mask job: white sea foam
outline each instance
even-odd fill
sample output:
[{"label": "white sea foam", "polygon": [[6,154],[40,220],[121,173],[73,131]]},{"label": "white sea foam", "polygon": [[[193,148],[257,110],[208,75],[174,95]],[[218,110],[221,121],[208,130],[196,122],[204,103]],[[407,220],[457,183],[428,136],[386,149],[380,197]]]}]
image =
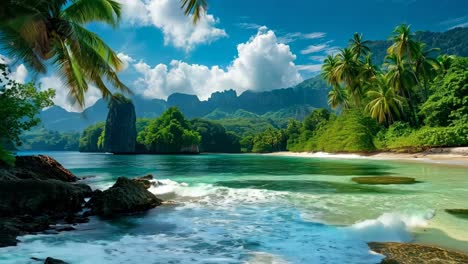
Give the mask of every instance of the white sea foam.
[{"label": "white sea foam", "polygon": [[190,185],[186,183],[181,183],[168,179],[161,180],[153,180],[154,185],[148,190],[163,199],[169,199],[184,202],[190,201],[192,204],[185,204],[188,206],[197,206],[201,205],[205,206],[210,205],[224,208],[230,206],[240,204],[253,204],[270,202],[274,202],[276,198],[280,198],[286,195],[286,192],[280,192],[258,189],[250,189],[246,188],[240,189],[217,186],[210,184],[198,184]]},{"label": "white sea foam", "polygon": [[428,212],[410,215],[405,215],[397,213],[385,213],[375,219],[365,220],[354,224],[346,228],[350,232],[352,236],[356,236],[356,238],[367,242],[407,242],[412,241],[411,230],[418,227],[424,227],[428,225],[430,219],[434,218],[434,211],[428,211]]}]

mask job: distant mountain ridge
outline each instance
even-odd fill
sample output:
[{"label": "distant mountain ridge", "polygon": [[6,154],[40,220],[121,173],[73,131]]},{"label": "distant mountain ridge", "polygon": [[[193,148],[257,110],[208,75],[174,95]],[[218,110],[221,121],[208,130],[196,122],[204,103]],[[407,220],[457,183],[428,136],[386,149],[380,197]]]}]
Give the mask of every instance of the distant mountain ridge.
[{"label": "distant mountain ridge", "polygon": [[[300,115],[289,108],[293,108],[297,106],[305,106],[309,109],[327,107],[327,96],[329,89],[328,85],[322,80],[320,76],[316,76],[301,83],[294,87],[278,89],[270,91],[260,92],[246,91],[238,96],[234,90],[213,93],[209,99],[205,101],[200,101],[196,95],[192,95],[179,93],[174,93],[168,97],[167,101],[159,99],[147,99],[137,96],[132,98],[138,118],[151,118],[159,116],[164,110],[172,106],[176,106],[189,118],[205,117],[215,110],[227,113],[233,113],[239,110],[244,110],[253,114],[260,115],[268,113],[272,114],[283,109],[290,109],[282,113],[291,113],[291,118],[304,116],[303,109]],[[92,106],[88,108],[82,113],[68,112],[59,106],[55,106],[43,111],[40,115],[44,128],[57,131],[81,131],[91,125],[105,120],[107,115],[107,101],[100,99]]]}]

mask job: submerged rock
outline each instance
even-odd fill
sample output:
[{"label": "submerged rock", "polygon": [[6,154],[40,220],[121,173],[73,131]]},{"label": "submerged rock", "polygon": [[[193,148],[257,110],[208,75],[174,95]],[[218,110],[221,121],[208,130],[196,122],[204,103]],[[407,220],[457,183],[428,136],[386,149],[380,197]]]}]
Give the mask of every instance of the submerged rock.
[{"label": "submerged rock", "polygon": [[445,209],[446,212],[455,216],[464,218],[468,218],[468,209]]},{"label": "submerged rock", "polygon": [[351,180],[359,184],[413,184],[418,182],[413,178],[405,177],[390,177],[381,176],[377,177],[355,177]]},{"label": "submerged rock", "polygon": [[161,205],[162,201],[144,187],[144,185],[138,182],[121,176],[112,187],[102,192],[96,192],[88,203],[91,210],[91,213],[99,216],[110,217],[118,215],[148,210],[157,206]]},{"label": "submerged rock", "polygon": [[69,263],[62,260],[49,257],[47,257],[44,263],[45,264],[67,264]]},{"label": "submerged rock", "polygon": [[447,250],[441,248],[416,244],[410,244],[391,242],[387,242],[383,243],[379,242],[372,242],[367,244],[373,251],[385,256],[381,263],[384,264],[410,264],[433,263],[455,264],[462,263],[468,263],[468,255],[463,253]]}]

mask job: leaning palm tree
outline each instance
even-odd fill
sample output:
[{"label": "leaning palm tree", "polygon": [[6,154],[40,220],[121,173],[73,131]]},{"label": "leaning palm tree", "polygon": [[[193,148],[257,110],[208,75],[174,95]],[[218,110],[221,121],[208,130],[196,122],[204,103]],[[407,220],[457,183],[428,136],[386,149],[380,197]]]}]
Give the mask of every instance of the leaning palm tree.
[{"label": "leaning palm tree", "polygon": [[366,106],[365,110],[370,113],[371,117],[375,119],[381,124],[389,125],[395,121],[403,115],[403,107],[405,100],[402,96],[398,95],[395,91],[389,84],[387,79],[385,75],[379,74],[373,81],[372,89],[367,92],[366,94],[370,101]]},{"label": "leaning palm tree", "polygon": [[112,94],[108,84],[120,91],[129,92],[128,87],[120,81],[116,72],[122,69],[123,64],[114,51],[100,38],[94,33],[85,28],[86,24],[97,21],[108,24],[114,27],[118,25],[121,14],[121,6],[117,1],[111,0],[7,0],[4,6],[9,13],[0,13],[0,45],[9,55],[21,60],[37,72],[42,73],[46,72],[46,65],[52,65],[70,90],[71,98],[81,106],[85,105],[84,96],[90,85],[96,86],[101,92],[103,97],[108,97]]},{"label": "leaning palm tree", "polygon": [[360,35],[358,32],[354,33],[353,38],[349,40],[349,46],[351,50],[354,54],[355,55],[355,59],[357,60],[361,58],[361,56],[365,56],[370,53],[370,48],[368,47],[369,41],[363,41],[363,37],[361,33]]}]

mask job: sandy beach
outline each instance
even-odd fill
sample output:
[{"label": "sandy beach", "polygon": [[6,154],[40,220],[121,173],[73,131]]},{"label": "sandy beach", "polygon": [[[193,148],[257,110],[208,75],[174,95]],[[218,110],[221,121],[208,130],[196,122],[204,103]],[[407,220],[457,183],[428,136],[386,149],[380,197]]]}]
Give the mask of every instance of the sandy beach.
[{"label": "sandy beach", "polygon": [[278,152],[266,154],[265,155],[297,157],[322,158],[331,158],[354,159],[367,159],[390,160],[397,160],[413,162],[422,162],[451,165],[468,166],[468,147],[458,147],[454,148],[434,148],[424,152],[416,153],[397,153],[393,152],[363,153],[336,153],[314,152]]}]

